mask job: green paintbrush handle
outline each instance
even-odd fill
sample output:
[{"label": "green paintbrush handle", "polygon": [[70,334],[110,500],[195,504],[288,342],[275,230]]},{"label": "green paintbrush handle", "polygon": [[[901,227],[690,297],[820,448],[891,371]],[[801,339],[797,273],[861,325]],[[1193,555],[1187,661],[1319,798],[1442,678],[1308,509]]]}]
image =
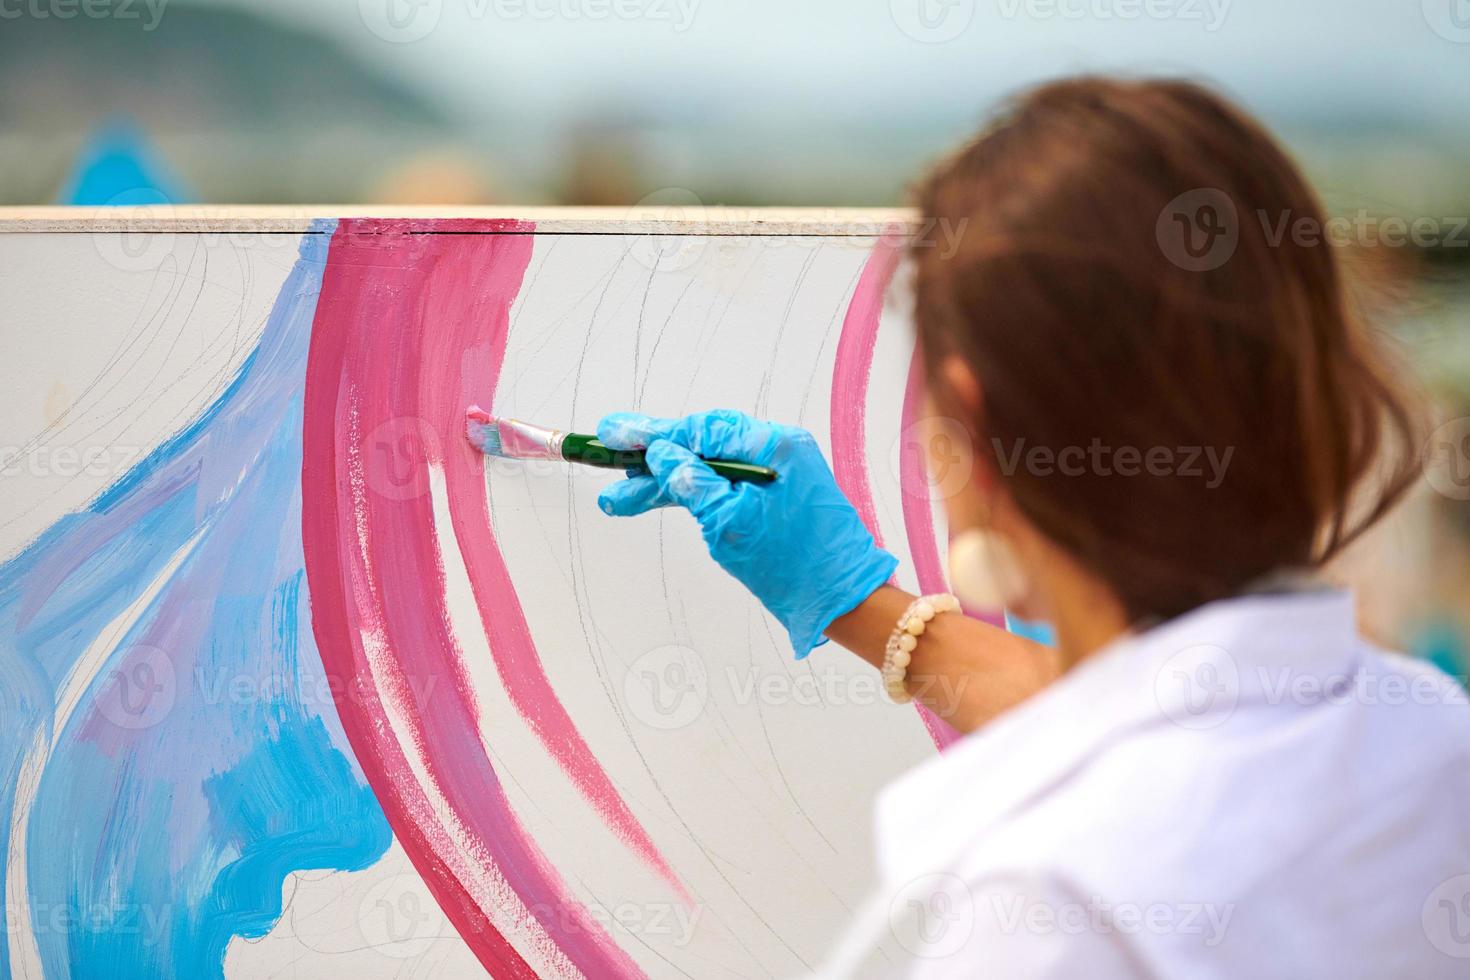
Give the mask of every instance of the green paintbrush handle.
[{"label": "green paintbrush handle", "polygon": [[[599,441],[595,436],[567,432],[562,439],[561,450],[562,456],[569,461],[606,468],[625,469],[646,468],[643,450],[614,450]],[[770,483],[778,477],[776,471],[770,468],[748,463],[725,460],[704,460],[713,471],[733,482]]]}]

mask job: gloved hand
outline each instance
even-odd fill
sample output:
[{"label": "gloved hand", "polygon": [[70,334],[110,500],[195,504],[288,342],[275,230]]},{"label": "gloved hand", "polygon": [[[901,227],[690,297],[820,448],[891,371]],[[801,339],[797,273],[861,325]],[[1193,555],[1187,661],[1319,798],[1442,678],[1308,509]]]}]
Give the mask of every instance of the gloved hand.
[{"label": "gloved hand", "polygon": [[[633,516],[671,503],[687,508],[699,523],[712,558],[746,586],[787,629],[798,660],[826,640],[822,634],[832,620],[852,610],[888,580],[899,562],[880,548],[840,489],[813,436],[805,430],[757,420],[736,411],[718,410],[676,419],[660,419],[632,413],[616,413],[606,416],[597,427],[598,439],[615,450],[645,448],[648,473],[629,471],[628,478],[606,487],[599,496],[600,509],[613,516]],[[770,484],[733,483],[711,471],[700,456],[754,463],[776,469],[778,478]]]}]

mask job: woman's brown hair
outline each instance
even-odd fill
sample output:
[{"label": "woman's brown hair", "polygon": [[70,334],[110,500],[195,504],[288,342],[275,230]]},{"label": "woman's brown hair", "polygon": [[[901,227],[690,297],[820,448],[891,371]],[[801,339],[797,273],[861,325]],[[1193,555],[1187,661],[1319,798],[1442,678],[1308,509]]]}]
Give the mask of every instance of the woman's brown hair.
[{"label": "woman's brown hair", "polygon": [[1084,78],[1045,85],[1016,101],[991,129],[940,166],[917,191],[926,231],[913,242],[917,325],[931,379],[946,356],[962,357],[982,384],[983,417],[966,421],[1020,509],[1041,532],[1107,581],[1132,617],[1167,617],[1239,590],[1272,573],[1318,565],[1339,551],[1399,498],[1417,474],[1417,417],[1382,361],[1346,287],[1337,248],[1326,241],[1322,207],[1294,165],[1260,124],[1194,83]]}]

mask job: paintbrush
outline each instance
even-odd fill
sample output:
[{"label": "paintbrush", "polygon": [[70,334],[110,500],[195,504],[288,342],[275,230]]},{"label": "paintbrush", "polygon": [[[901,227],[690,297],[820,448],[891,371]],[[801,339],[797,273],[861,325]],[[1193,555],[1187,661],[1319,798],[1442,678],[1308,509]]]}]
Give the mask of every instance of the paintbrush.
[{"label": "paintbrush", "polygon": [[[466,413],[466,431],[469,441],[485,455],[517,459],[558,459],[597,467],[628,470],[646,469],[643,450],[614,450],[598,440],[595,436],[549,429],[512,419],[495,418],[476,406],[471,406]],[[711,469],[733,482],[770,483],[778,477],[776,471],[765,466],[729,460],[705,459]]]}]

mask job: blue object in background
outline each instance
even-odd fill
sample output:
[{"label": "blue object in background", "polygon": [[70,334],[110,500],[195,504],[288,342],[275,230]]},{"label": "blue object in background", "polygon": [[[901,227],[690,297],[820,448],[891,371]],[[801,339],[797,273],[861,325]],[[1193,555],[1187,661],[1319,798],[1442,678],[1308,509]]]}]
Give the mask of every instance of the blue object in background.
[{"label": "blue object in background", "polygon": [[1441,615],[1430,618],[1416,629],[1409,643],[1409,649],[1411,653],[1432,663],[1465,686],[1470,687],[1467,677],[1470,672],[1470,643],[1458,623],[1448,616]]},{"label": "blue object in background", "polygon": [[140,131],[128,123],[115,121],[102,126],[86,143],[60,197],[60,203],[81,206],[112,206],[186,203],[194,198],[183,184],[162,164]]}]

